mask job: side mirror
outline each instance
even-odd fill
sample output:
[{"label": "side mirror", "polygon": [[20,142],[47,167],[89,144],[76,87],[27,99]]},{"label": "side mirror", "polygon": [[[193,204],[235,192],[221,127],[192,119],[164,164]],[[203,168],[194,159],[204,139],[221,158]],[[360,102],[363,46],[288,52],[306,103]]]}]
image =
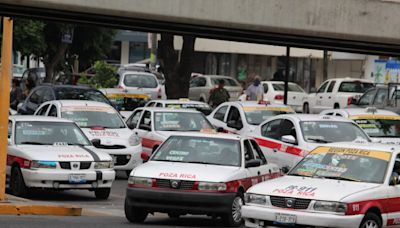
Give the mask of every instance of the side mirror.
[{"label": "side mirror", "polygon": [[243,127],[244,126],[240,123],[236,123],[238,122],[234,120],[231,120],[227,122],[227,126],[230,128],[235,128],[233,129],[241,130]]},{"label": "side mirror", "polygon": [[132,122],[128,122],[130,123],[127,123],[128,128],[132,130],[136,127]]},{"label": "side mirror", "polygon": [[148,161],[150,157],[150,153],[148,152],[142,152],[141,155],[141,159],[142,159],[144,163]]},{"label": "side mirror", "polygon": [[224,132],[224,129],[221,127],[219,127],[215,130],[220,133]]},{"label": "side mirror", "polygon": [[94,147],[99,148],[101,144],[101,140],[99,139],[92,139],[91,141]]},{"label": "side mirror", "polygon": [[245,166],[245,168],[249,168],[262,166],[261,165],[261,160],[257,159],[252,159],[248,161],[246,161]]},{"label": "side mirror", "polygon": [[285,167],[287,166],[283,167],[282,166],[281,171],[282,173],[287,174],[289,171],[289,167]]},{"label": "side mirror", "polygon": [[394,186],[398,184],[399,182],[399,177],[397,173],[392,173],[391,178],[390,176],[390,181],[389,185],[392,186]]},{"label": "side mirror", "polygon": [[297,141],[294,136],[290,135],[285,135],[281,137],[281,141],[282,141],[286,143],[293,144],[297,144]]},{"label": "side mirror", "polygon": [[144,124],[140,124],[139,127],[140,129],[148,131],[151,131],[151,127],[148,125]]}]

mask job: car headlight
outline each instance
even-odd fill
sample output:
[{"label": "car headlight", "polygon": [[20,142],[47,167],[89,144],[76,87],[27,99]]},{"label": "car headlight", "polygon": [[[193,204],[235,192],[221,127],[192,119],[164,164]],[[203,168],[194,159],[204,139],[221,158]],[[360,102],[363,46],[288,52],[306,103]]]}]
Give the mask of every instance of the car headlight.
[{"label": "car headlight", "polygon": [[227,185],[224,183],[206,182],[199,182],[198,186],[198,190],[205,191],[226,191],[227,189]]},{"label": "car headlight", "polygon": [[113,168],[113,162],[109,161],[104,161],[100,162],[95,162],[94,168],[97,169],[106,169]]},{"label": "car headlight", "polygon": [[57,165],[57,162],[51,161],[31,161],[30,168],[36,169],[38,168],[55,169]]},{"label": "car headlight", "polygon": [[247,193],[245,195],[245,202],[246,204],[250,204],[265,205],[269,205],[269,200],[267,200],[267,196],[263,195]]},{"label": "car headlight", "polygon": [[338,213],[342,213],[344,214],[347,210],[347,204],[343,203],[327,201],[316,201],[314,205],[314,210],[317,211],[333,212]]},{"label": "car headlight", "polygon": [[134,134],[130,136],[128,140],[129,144],[129,146],[136,146],[140,144],[140,138],[135,134]]},{"label": "car headlight", "polygon": [[128,184],[129,186],[146,187],[152,187],[153,185],[153,179],[149,178],[138,177],[130,176],[128,179]]}]

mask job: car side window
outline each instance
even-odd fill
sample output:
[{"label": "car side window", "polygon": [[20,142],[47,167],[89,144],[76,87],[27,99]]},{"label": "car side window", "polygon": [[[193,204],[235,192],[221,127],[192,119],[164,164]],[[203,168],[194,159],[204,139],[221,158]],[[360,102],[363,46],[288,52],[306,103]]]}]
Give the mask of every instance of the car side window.
[{"label": "car side window", "polygon": [[329,112],[324,114],[325,115],[330,115],[331,116],[335,114],[333,112]]},{"label": "car side window", "polygon": [[43,97],[41,102],[43,103],[49,101],[54,100],[54,96],[51,89],[47,88],[43,90]]},{"label": "car side window", "polygon": [[227,118],[227,122],[232,121],[233,121],[237,124],[239,124],[243,125],[241,118],[239,109],[233,106],[231,106],[229,110],[228,116]]},{"label": "car side window", "polygon": [[332,92],[335,85],[336,81],[332,80],[334,81],[330,81],[332,82],[329,84],[328,90],[327,88],[327,93],[331,93]]},{"label": "car side window", "polygon": [[[289,135],[293,136],[296,140],[297,143],[297,135],[295,127],[292,121],[286,119],[282,121],[279,128],[280,128],[280,137],[287,135]],[[282,138],[278,139],[281,140],[281,139]]]},{"label": "car side window", "polygon": [[155,102],[152,102],[148,103],[149,104],[145,106],[147,107],[153,107],[155,104]]},{"label": "car side window", "polygon": [[245,140],[244,143],[244,151],[245,161],[248,161],[254,159],[254,155],[250,142],[249,144],[249,140]]},{"label": "car side window", "polygon": [[198,87],[199,77],[195,77],[197,78],[193,78],[190,82],[190,87]]},{"label": "car side window", "polygon": [[269,88],[268,85],[269,84],[262,84],[264,89],[264,93],[268,93]]},{"label": "car side window", "polygon": [[219,108],[214,115],[214,118],[221,121],[224,121],[224,118],[228,108],[228,106],[223,106]]},{"label": "car side window", "polygon": [[34,91],[31,95],[28,101],[35,104],[40,104],[41,102],[41,98],[40,96],[42,95],[43,91],[44,90],[38,89]]},{"label": "car side window", "polygon": [[256,159],[260,160],[262,161],[261,165],[263,165],[267,164],[267,161],[262,151],[259,146],[255,140],[250,140],[250,142],[252,146],[254,152],[255,158]]},{"label": "car side window", "polygon": [[[392,173],[392,176],[396,176],[397,178],[398,179],[399,179],[400,173],[400,154],[398,154],[395,160],[395,162]],[[399,185],[400,183],[398,180],[397,183],[398,181],[397,185]]]},{"label": "car side window", "polygon": [[336,113],[335,116],[343,117],[340,113]]},{"label": "car side window", "polygon": [[[148,125],[146,126],[151,127],[151,112],[149,111],[145,111],[142,117],[140,124],[140,125],[144,124],[142,125]],[[140,129],[140,126],[139,127]]]},{"label": "car side window", "polygon": [[281,121],[279,118],[278,120],[274,120],[265,124],[261,127],[261,132],[262,136],[269,138],[280,140],[280,136],[279,131],[280,133],[279,129]]},{"label": "car side window", "polygon": [[374,102],[373,100],[373,104],[381,104],[381,105],[385,103],[388,93],[388,91],[384,89],[379,89],[376,96]]},{"label": "car side window", "polygon": [[142,110],[139,110],[137,111],[128,119],[127,124],[129,127],[129,128],[133,129],[136,128],[138,123],[140,119],[141,113],[142,115]]},{"label": "car side window", "polygon": [[41,108],[38,110],[37,115],[45,116],[49,106],[51,105],[49,104],[44,105],[42,108]]},{"label": "car side window", "polygon": [[156,103],[156,107],[163,107],[162,103]]},{"label": "car side window", "polygon": [[53,104],[50,108],[48,115],[49,116],[53,117],[57,117],[58,116],[57,113],[57,107],[54,105]]},{"label": "car side window", "polygon": [[199,79],[197,83],[197,86],[200,87],[205,87],[206,85],[206,79],[202,77],[199,77]]},{"label": "car side window", "polygon": [[367,91],[359,100],[358,105],[367,105],[371,104],[374,98],[376,91],[374,88],[373,90]]},{"label": "car side window", "polygon": [[329,81],[326,81],[328,82],[323,83],[318,90],[317,93],[321,93],[325,92],[326,87],[328,86]]}]

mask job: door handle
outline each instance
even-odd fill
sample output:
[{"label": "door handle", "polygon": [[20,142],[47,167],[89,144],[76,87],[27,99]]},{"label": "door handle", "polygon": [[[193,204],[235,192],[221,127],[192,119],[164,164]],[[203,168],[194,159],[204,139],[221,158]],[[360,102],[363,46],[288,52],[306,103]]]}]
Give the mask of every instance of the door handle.
[{"label": "door handle", "polygon": [[331,96],[329,96],[328,99],[331,99]]},{"label": "door handle", "polygon": [[322,99],[322,96],[318,97],[321,99]]},{"label": "door handle", "polygon": [[261,172],[259,171],[257,173],[259,177],[261,174]]},{"label": "door handle", "polygon": [[273,152],[276,153],[277,151],[277,149],[273,149]]},{"label": "door handle", "polygon": [[296,96],[294,96],[293,99],[296,99]]},{"label": "door handle", "polygon": [[272,172],[270,168],[269,170],[269,174],[272,174]]}]

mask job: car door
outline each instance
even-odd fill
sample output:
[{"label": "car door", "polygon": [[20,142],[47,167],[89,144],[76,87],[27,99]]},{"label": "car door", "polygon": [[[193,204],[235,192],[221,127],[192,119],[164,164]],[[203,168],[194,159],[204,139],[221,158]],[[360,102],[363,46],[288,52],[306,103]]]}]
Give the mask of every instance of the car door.
[{"label": "car door", "polygon": [[264,155],[268,161],[279,165],[277,153],[278,153],[278,148],[280,148],[280,144],[279,139],[281,138],[280,135],[279,126],[280,128],[281,119],[276,119],[267,122],[261,126],[261,137],[257,137],[256,140],[260,147]]},{"label": "car door", "polygon": [[242,116],[239,109],[236,107],[232,105],[231,105],[228,112],[227,118],[225,122],[225,128],[229,133],[240,134],[242,130],[244,127],[244,122],[242,118]]},{"label": "car door", "polygon": [[258,144],[254,139],[250,139],[251,146],[252,146],[255,158],[262,161],[261,164],[260,168],[261,176],[262,176],[261,181],[264,181],[268,179],[274,178],[279,173],[275,173],[279,170],[274,170],[275,165],[270,165],[274,163],[269,163],[269,162],[265,157],[261,149]]},{"label": "car door", "polygon": [[[291,168],[298,162],[299,157],[301,157],[301,149],[298,148],[298,138],[299,133],[295,126],[295,125],[291,120],[287,119],[282,119],[282,120],[279,127],[280,133],[279,131],[279,136],[280,138],[276,141],[278,141],[280,145],[275,149],[279,150],[277,152],[277,159],[278,163],[282,165],[282,167],[286,167]],[[292,136],[295,140],[295,142],[287,142],[283,140],[284,135],[285,136]]]},{"label": "car door", "polygon": [[[400,173],[400,154],[397,154],[396,157],[395,161],[394,166],[389,168],[389,172],[387,176],[389,176],[389,186],[386,187],[387,191],[387,198],[390,199],[397,199],[400,195],[400,183],[398,177],[399,179]],[[383,221],[384,224],[390,224],[390,227],[400,227],[400,212],[398,211],[390,211],[387,215],[387,221]],[[398,206],[398,201],[396,200],[389,200],[385,201],[385,205],[381,205],[387,208],[397,208]],[[392,176],[396,176],[398,180],[397,182],[391,183]]]},{"label": "car door", "polygon": [[200,76],[195,78],[190,82],[189,95],[189,99],[192,100],[207,102],[208,102],[204,96],[202,98],[201,94],[205,91],[203,91],[206,85],[206,80],[204,77],[200,77]]},{"label": "car door", "polygon": [[327,88],[326,92],[322,94],[323,98],[322,105],[323,109],[327,109],[334,108],[335,100],[335,94],[333,93],[335,85],[336,85],[336,81],[335,80],[331,80]]},{"label": "car door", "polygon": [[[373,101],[372,106],[379,108],[383,108],[387,107],[388,100],[387,99],[388,93],[388,89],[386,89],[380,88],[382,89],[378,89],[375,96]],[[394,101],[393,104],[395,104]],[[392,99],[391,101],[393,101]]]},{"label": "car door", "polygon": [[310,106],[310,111],[313,113],[319,113],[324,109],[324,105],[323,103],[325,92],[327,89],[328,85],[330,81],[327,81],[323,83],[317,91],[315,95],[315,104],[314,106]]},{"label": "car door", "polygon": [[[245,159],[245,167],[247,175],[247,181],[248,187],[259,183],[265,180],[265,179],[268,174],[268,170],[267,163],[265,157],[260,157],[252,145],[252,144],[249,139],[245,139],[243,142],[244,153]],[[261,165],[256,167],[246,167],[246,163],[250,161],[256,159],[261,161]]]},{"label": "car door", "polygon": [[222,128],[227,131],[227,127],[225,122],[226,116],[229,106],[230,105],[221,105],[223,106],[219,106],[215,112],[210,115],[209,119],[211,123],[211,124],[217,128]]},{"label": "car door", "polygon": [[140,137],[142,143],[143,149],[146,152],[152,153],[155,146],[158,145],[153,137],[152,132],[153,127],[152,118],[153,120],[152,112],[150,111],[145,110],[142,115],[140,119],[139,124],[133,131]]},{"label": "car door", "polygon": [[138,124],[140,120],[141,114],[142,116],[143,110],[141,109],[137,109],[139,110],[135,110],[131,116],[126,120],[126,123],[129,129],[130,128],[132,130],[136,129],[138,126]]}]

